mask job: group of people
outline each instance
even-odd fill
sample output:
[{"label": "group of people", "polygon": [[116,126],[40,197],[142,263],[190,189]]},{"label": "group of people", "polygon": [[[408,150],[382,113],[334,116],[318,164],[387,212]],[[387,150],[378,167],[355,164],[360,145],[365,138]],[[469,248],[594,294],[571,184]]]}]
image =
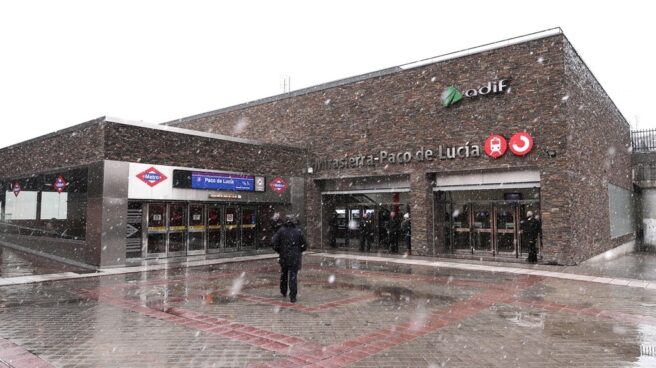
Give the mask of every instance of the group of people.
[{"label": "group of people", "polygon": [[[399,253],[399,237],[403,240],[407,255],[411,254],[411,240],[412,236],[411,231],[411,221],[409,213],[404,213],[403,220],[399,220],[401,216],[394,212],[390,212],[389,219],[385,226],[388,242],[388,251],[391,253]],[[359,248],[360,252],[370,252],[372,243],[374,242],[374,234],[375,230],[374,221],[370,214],[365,211],[357,227],[359,231]],[[337,246],[336,241],[338,229],[338,216],[335,212],[329,220],[329,229],[328,234],[330,247],[334,248]]]},{"label": "group of people", "polygon": [[[302,231],[298,228],[296,219],[292,216],[286,216],[284,219],[277,213],[272,219],[272,228],[274,232],[272,239],[272,247],[279,255],[279,263],[281,267],[280,282],[280,292],[285,297],[289,294],[290,302],[295,303],[297,296],[297,276],[302,264],[302,254],[307,248],[307,243]],[[396,214],[392,211],[387,227],[389,238],[389,249],[391,253],[398,253],[398,236],[403,235],[407,255],[411,255],[411,221],[408,213],[403,215],[403,221],[399,221]],[[521,228],[528,245],[528,262],[535,264],[538,260],[538,238],[541,233],[541,221],[534,216],[532,211],[528,211],[526,219],[521,222]],[[373,237],[373,222],[366,213],[360,223],[361,236],[360,243],[360,251],[369,251]],[[334,247],[334,230],[332,230],[331,243]]]}]

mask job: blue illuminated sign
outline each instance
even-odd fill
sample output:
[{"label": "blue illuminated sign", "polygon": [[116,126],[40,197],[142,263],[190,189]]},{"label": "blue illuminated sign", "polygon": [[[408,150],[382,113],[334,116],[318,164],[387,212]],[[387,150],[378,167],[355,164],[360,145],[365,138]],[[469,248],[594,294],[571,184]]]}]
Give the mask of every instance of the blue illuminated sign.
[{"label": "blue illuminated sign", "polygon": [[253,176],[240,175],[224,173],[198,172],[192,172],[191,181],[191,185],[192,189],[226,190],[233,191],[254,191],[255,187],[255,181]]}]

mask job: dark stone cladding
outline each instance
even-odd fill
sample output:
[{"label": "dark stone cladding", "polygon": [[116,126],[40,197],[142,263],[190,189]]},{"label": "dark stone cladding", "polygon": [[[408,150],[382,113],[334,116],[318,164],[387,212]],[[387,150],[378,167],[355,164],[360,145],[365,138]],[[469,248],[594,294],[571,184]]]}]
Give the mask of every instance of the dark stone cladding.
[{"label": "dark stone cladding", "polygon": [[[225,109],[167,123],[179,127],[304,148],[308,149],[310,162],[317,158],[332,159],[388,151],[415,151],[422,147],[463,145],[467,142],[482,145],[487,136],[496,132],[507,137],[519,131],[529,131],[535,140],[534,152],[522,158],[509,154],[495,160],[484,157],[335,170],[317,171],[306,183],[308,235],[313,245],[319,244],[320,224],[320,179],[409,174],[410,179],[414,242],[417,254],[434,255],[431,227],[431,181],[435,176],[462,173],[531,169],[540,171],[541,179],[541,208],[544,220],[545,262],[574,264],[630,239],[632,235],[610,240],[607,182],[630,189],[629,126],[563,35],[559,34],[409,69],[391,72],[317,90],[309,89],[308,93]],[[498,79],[510,79],[508,93],[466,99],[449,108],[442,108],[439,95],[449,85],[470,89]],[[547,150],[555,152],[556,157],[549,157]],[[248,128],[235,133],[243,124]]]},{"label": "dark stone cladding", "polygon": [[7,147],[0,149],[0,154],[7,159],[0,160],[0,178],[8,178],[26,176],[46,171],[85,165],[94,162],[101,161],[103,157],[104,137],[103,132],[104,118],[100,118]]},{"label": "dark stone cladding", "polygon": [[608,184],[612,184],[633,192],[631,141],[629,125],[579,56],[568,41],[564,39],[565,85],[567,135],[569,176],[571,217],[572,221],[570,236],[571,241],[564,243],[564,247],[559,250],[563,255],[558,258],[570,263],[589,258],[604,251],[635,239],[635,232],[611,239],[609,223],[613,220],[609,207]]},{"label": "dark stone cladding", "polygon": [[247,172],[255,174],[302,176],[305,165],[305,150],[297,148],[219,136],[181,129],[116,122],[103,117],[40,137],[1,149],[0,154],[11,159],[0,160],[0,178],[8,178],[26,176],[39,173],[86,165],[104,160],[112,160],[132,162],[141,162],[164,165]]},{"label": "dark stone cladding", "polygon": [[111,160],[133,162],[142,162],[162,165],[244,172],[252,174],[292,176],[302,176],[305,165],[305,150],[273,144],[264,144],[257,142],[243,142],[186,134],[176,131],[169,131],[122,124],[110,123],[105,128],[105,140],[104,159]]}]

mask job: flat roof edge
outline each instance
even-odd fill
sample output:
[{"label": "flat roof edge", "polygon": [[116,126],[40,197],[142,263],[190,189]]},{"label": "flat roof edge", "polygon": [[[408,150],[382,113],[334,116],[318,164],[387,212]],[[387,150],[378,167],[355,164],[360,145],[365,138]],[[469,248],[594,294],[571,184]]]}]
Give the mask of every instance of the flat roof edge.
[{"label": "flat roof edge", "polygon": [[535,40],[563,34],[562,29],[559,27],[554,28],[529,34],[491,43],[478,46],[422,60],[398,66],[403,70],[407,70],[443,61],[450,60],[462,57],[484,52]]},{"label": "flat roof edge", "polygon": [[279,144],[275,144],[259,141],[206,132],[176,127],[157,124],[146,123],[139,121],[134,121],[113,117],[105,116],[105,122],[129,126],[156,130],[201,137],[246,144],[282,148],[294,151],[304,152],[305,149],[297,147]]}]

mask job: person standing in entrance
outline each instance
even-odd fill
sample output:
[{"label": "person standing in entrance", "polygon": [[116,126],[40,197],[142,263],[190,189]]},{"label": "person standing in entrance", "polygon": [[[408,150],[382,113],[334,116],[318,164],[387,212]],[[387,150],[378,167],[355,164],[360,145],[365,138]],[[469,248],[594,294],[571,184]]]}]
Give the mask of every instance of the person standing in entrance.
[{"label": "person standing in entrance", "polygon": [[297,228],[293,217],[288,215],[285,219],[283,226],[277,231],[272,240],[273,249],[279,254],[279,262],[281,267],[280,288],[281,294],[286,297],[289,288],[290,303],[295,303],[297,295],[297,276],[302,264],[302,254],[307,248],[307,243],[301,231]]},{"label": "person standing in entrance", "polygon": [[411,222],[409,213],[405,213],[403,217],[404,219],[401,224],[401,230],[403,235],[406,248],[406,255],[411,255]]},{"label": "person standing in entrance", "polygon": [[337,212],[333,212],[333,213],[329,220],[329,226],[328,233],[329,243],[331,248],[336,248],[337,244],[336,245],[336,241],[338,226],[338,216]]},{"label": "person standing in entrance", "polygon": [[398,253],[399,240],[399,236],[401,231],[401,222],[396,212],[390,212],[390,220],[388,224],[389,240],[390,249],[388,250],[392,253]]},{"label": "person standing in entrance", "polygon": [[528,256],[527,261],[530,263],[537,263],[538,260],[537,255],[538,251],[537,246],[537,241],[538,237],[541,232],[541,224],[539,220],[534,217],[532,211],[528,211],[526,214],[528,219],[522,221],[521,228],[524,236],[528,244]]},{"label": "person standing in entrance", "polygon": [[373,240],[373,223],[371,218],[370,218],[368,213],[364,213],[363,217],[360,223],[360,252],[369,252],[371,247],[371,243]]}]

